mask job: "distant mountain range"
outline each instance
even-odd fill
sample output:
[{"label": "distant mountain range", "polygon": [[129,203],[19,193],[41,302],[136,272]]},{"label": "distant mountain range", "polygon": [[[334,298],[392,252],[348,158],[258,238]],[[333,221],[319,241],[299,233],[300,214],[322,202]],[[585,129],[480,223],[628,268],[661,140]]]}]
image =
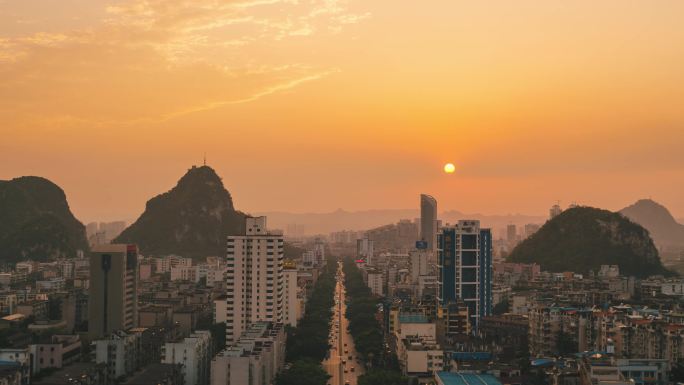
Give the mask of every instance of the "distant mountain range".
[{"label": "distant mountain range", "polygon": [[668,210],[662,205],[650,199],[643,199],[621,210],[620,213],[646,228],[650,233],[651,237],[659,248],[668,249],[684,249],[684,225],[678,223]]},{"label": "distant mountain range", "polygon": [[672,274],[661,263],[658,252],[647,230],[640,225],[631,221],[621,214],[589,207],[574,207],[566,210],[554,218],[548,221],[534,234],[520,243],[511,253],[508,260],[513,262],[538,263],[543,270],[557,272],[570,271],[586,273],[590,270],[597,272],[601,265],[619,265],[621,273],[638,277],[645,277],[656,274]]},{"label": "distant mountain range", "polygon": [[[367,230],[394,223],[402,219],[408,219],[412,220],[419,217],[420,213],[418,209],[390,209],[355,211],[347,211],[340,209],[333,212],[323,213],[261,212],[256,215],[267,215],[270,226],[286,230],[288,225],[295,224],[303,227],[306,235],[325,234],[336,231],[347,230],[352,230],[356,231]],[[547,217],[518,214],[500,215],[466,214],[454,210],[442,212],[438,217],[444,223],[454,223],[460,219],[473,219],[480,220],[483,226],[490,227],[494,229],[504,228],[507,224],[515,224],[519,226],[530,223],[543,223]]]},{"label": "distant mountain range", "polygon": [[225,254],[225,240],[227,235],[244,232],[244,219],[246,214],[235,210],[231,195],[225,188],[220,177],[209,166],[193,167],[178,181],[174,188],[149,200],[143,213],[135,222],[114,239],[113,243],[136,243],[143,254],[151,256],[175,254],[190,257],[218,256]]},{"label": "distant mountain range", "polygon": [[[339,209],[333,212],[323,213],[293,213],[280,211],[260,212],[256,214],[268,216],[271,227],[287,230],[289,225],[296,225],[304,230],[305,235],[323,234],[344,230],[352,230],[357,231],[368,230],[395,223],[402,219],[414,220],[420,216],[419,209],[386,209],[351,211]],[[665,207],[651,200],[646,199],[637,202],[619,212],[646,228],[658,247],[673,248],[684,248],[684,225],[677,222]],[[473,219],[480,220],[482,226],[491,228],[496,231],[504,228],[511,223],[519,227],[532,223],[541,225],[547,221],[548,217],[522,214],[493,215],[465,213],[455,210],[441,212],[438,217],[444,223],[454,223],[461,219]],[[678,222],[684,222],[683,218]]]},{"label": "distant mountain range", "polygon": [[88,247],[84,225],[75,218],[71,212],[64,192],[59,186],[44,178],[32,176],[25,176],[6,181],[0,181],[0,262],[15,262],[27,259],[40,260],[56,257],[75,257],[78,250],[86,251]]}]

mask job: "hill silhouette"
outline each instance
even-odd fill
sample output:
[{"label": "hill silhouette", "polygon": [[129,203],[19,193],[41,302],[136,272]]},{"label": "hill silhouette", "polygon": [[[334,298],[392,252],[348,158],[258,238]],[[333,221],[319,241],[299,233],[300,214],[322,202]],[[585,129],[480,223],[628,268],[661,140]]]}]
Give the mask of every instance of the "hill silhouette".
[{"label": "hill silhouette", "polygon": [[221,179],[210,166],[197,167],[193,166],[178,182],[174,188],[149,200],[143,213],[135,222],[121,233],[113,242],[118,243],[136,243],[143,254],[152,256],[175,254],[190,257],[218,256],[225,254],[225,240],[227,235],[241,233],[244,229],[245,214],[235,210],[231,195],[225,188]]},{"label": "hill silhouette", "polygon": [[658,274],[672,274],[661,263],[657,250],[646,229],[618,213],[589,207],[574,207],[566,210],[556,217],[546,222],[540,230],[519,244],[511,253],[508,260],[514,262],[530,263],[535,262],[541,265],[542,269],[555,272],[571,271],[587,274],[590,270],[597,271],[601,265],[608,264],[619,265],[622,274],[640,277]]},{"label": "hill silhouette", "polygon": [[15,262],[28,259],[37,260],[44,260],[57,257],[75,257],[78,250],[87,250],[88,248],[84,225],[74,217],[70,210],[64,191],[58,186],[45,178],[33,176],[25,176],[6,181],[0,181],[0,261],[9,262]]},{"label": "hill silhouette", "polygon": [[644,227],[649,231],[652,238],[658,247],[667,248],[684,248],[684,225],[678,223],[666,207],[650,199],[642,199],[627,207],[619,212]]}]

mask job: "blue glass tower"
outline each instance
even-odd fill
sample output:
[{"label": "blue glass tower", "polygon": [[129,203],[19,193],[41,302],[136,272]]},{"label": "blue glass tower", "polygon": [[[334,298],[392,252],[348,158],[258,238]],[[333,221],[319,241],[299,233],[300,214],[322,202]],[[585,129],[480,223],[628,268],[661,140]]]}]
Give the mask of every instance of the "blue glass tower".
[{"label": "blue glass tower", "polygon": [[442,306],[462,300],[468,308],[469,319],[473,330],[477,330],[479,319],[484,316],[491,315],[492,309],[492,237],[490,229],[480,229],[480,221],[472,220],[462,220],[456,226],[443,228],[438,238],[439,262],[438,293],[438,300]]}]

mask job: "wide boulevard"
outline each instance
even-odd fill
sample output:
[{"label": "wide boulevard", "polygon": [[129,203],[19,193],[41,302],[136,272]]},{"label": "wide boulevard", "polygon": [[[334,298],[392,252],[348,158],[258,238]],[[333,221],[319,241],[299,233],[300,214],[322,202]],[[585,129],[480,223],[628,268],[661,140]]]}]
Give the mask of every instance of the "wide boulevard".
[{"label": "wide boulevard", "polygon": [[353,339],[347,328],[348,321],[345,315],[346,309],[345,299],[344,276],[341,263],[339,263],[336,276],[335,303],[331,331],[329,337],[329,342],[331,346],[327,359],[323,362],[323,366],[331,377],[328,383],[331,385],[357,385],[358,376],[363,374],[363,368],[354,347]]}]

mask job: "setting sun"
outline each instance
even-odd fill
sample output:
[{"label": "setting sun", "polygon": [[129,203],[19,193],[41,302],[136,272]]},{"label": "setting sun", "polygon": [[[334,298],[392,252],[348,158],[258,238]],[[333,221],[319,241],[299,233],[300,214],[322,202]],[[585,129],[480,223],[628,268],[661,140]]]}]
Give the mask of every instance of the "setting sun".
[{"label": "setting sun", "polygon": [[455,168],[454,164],[450,163],[448,163],[444,165],[444,172],[448,174],[454,173],[455,172]]}]

